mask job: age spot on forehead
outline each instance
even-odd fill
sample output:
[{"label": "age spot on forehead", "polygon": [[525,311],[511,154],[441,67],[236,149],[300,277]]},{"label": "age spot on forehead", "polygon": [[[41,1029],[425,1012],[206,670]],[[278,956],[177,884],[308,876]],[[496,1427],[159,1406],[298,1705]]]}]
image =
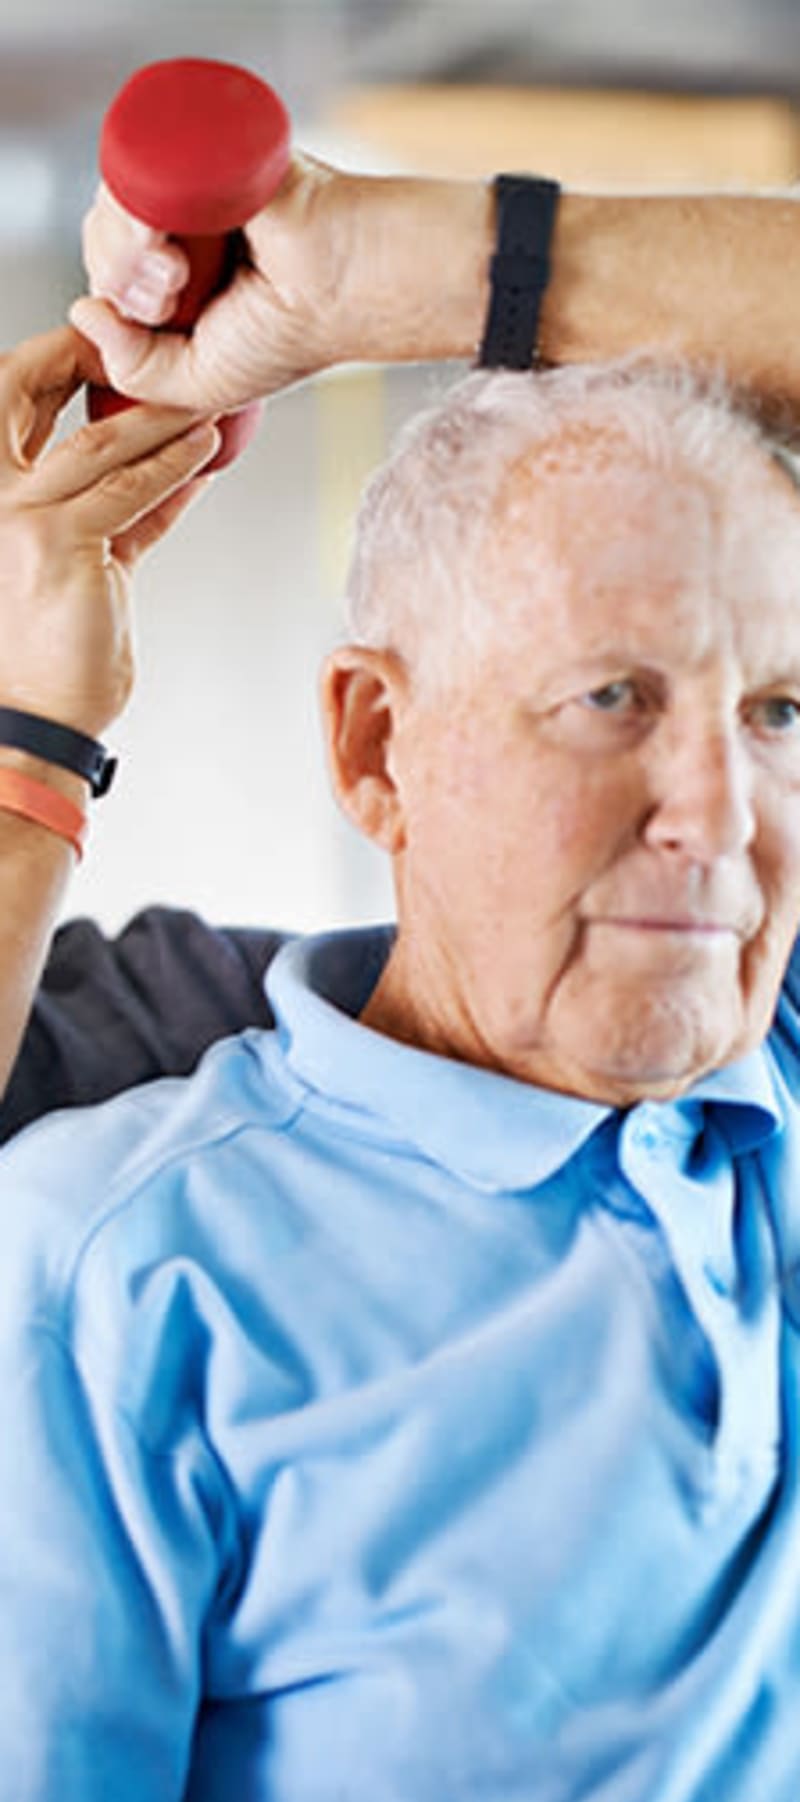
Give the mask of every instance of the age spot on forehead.
[{"label": "age spot on forehead", "polygon": [[574,433],[516,460],[506,473],[486,536],[484,575],[497,593],[523,601],[570,599],[575,602],[600,594],[648,597],[648,604],[685,587],[688,566],[700,567],[707,578],[718,528],[715,496],[707,478],[688,477],[678,464],[668,473],[652,467],[620,434]]},{"label": "age spot on forehead", "polygon": [[768,635],[772,621],[800,622],[800,500],[787,474],[759,446],[744,440],[721,474],[689,458],[682,447],[661,443],[649,458],[623,432],[583,422],[514,459],[500,484],[485,547],[483,578],[515,615],[539,603],[573,609],[596,608],[599,598],[635,611],[639,618],[669,616],[671,626],[690,633],[697,657],[710,650],[729,626],[737,631],[748,623]]}]

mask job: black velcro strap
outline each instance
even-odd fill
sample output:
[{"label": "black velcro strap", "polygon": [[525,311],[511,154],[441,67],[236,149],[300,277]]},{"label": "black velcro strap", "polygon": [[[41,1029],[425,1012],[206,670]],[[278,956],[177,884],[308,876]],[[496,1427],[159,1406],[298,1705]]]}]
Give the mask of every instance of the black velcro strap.
[{"label": "black velcro strap", "polygon": [[81,732],[48,719],[13,708],[0,706],[0,743],[25,752],[66,769],[84,778],[89,783],[93,796],[98,797],[106,793],[111,785],[118,761],[102,743]]},{"label": "black velcro strap", "polygon": [[550,277],[550,249],[560,191],[560,184],[547,178],[502,174],[493,182],[497,211],[497,248],[490,264],[490,299],[487,319],[477,364],[484,368],[530,369],[536,360],[536,339],[542,300]]}]

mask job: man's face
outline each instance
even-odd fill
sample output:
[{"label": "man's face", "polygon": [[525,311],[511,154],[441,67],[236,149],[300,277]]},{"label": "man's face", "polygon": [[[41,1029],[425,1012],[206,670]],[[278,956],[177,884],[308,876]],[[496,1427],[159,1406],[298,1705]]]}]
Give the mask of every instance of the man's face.
[{"label": "man's face", "polygon": [[478,666],[456,665],[443,693],[414,692],[399,716],[391,754],[404,825],[396,864],[400,931],[396,951],[365,1018],[386,1031],[537,1083],[616,1103],[680,1093],[701,1074],[741,1056],[765,1035],[800,913],[800,506],[786,477],[754,450],[726,488],[679,466],[670,474],[644,467],[631,451],[583,444],[542,477],[525,460],[507,478],[485,548],[484,579],[496,612],[497,630]]}]

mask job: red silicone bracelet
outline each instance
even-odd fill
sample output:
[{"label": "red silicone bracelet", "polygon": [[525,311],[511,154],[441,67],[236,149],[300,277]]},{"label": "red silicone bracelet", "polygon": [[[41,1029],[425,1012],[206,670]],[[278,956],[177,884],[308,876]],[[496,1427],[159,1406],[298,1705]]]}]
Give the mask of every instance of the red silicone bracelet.
[{"label": "red silicone bracelet", "polygon": [[88,826],[87,817],[81,808],[57,790],[42,782],[7,768],[0,768],[0,810],[10,812],[43,826],[69,843],[81,860]]}]

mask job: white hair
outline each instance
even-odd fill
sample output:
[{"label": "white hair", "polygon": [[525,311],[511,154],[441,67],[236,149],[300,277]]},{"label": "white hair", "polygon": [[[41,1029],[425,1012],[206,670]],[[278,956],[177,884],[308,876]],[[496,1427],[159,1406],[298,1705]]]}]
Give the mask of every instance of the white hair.
[{"label": "white hair", "polygon": [[[367,484],[359,511],[346,593],[348,627],[353,638],[372,647],[424,652],[426,662],[436,663],[443,645],[448,660],[455,642],[479,650],[492,628],[492,613],[480,575],[487,530],[505,475],[519,460],[539,451],[541,474],[560,471],[567,480],[607,445],[629,447],[647,467],[666,470],[687,467],[722,486],[734,478],[753,447],[784,466],[797,487],[794,467],[779,442],[760,426],[745,398],[735,395],[719,373],[700,373],[686,366],[630,357],[616,362],[520,373],[477,371],[455,385],[443,401],[406,425],[391,456]],[[578,430],[580,451],[565,459],[564,446]]]}]

